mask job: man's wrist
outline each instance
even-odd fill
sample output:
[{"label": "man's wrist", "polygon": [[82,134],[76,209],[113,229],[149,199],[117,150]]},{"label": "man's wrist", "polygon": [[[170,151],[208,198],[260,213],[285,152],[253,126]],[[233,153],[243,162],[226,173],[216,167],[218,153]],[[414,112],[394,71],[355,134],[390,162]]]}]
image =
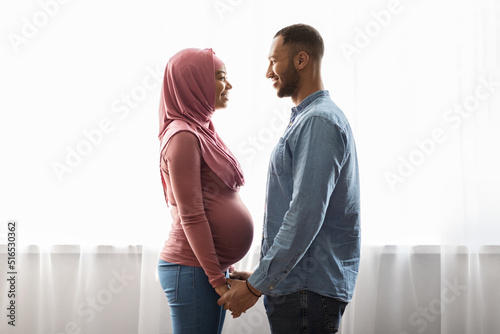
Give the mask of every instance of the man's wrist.
[{"label": "man's wrist", "polygon": [[246,285],[250,293],[251,293],[255,296],[259,298],[262,296],[262,293],[258,290],[253,287],[248,281],[247,279],[246,281],[245,280],[246,284]]}]

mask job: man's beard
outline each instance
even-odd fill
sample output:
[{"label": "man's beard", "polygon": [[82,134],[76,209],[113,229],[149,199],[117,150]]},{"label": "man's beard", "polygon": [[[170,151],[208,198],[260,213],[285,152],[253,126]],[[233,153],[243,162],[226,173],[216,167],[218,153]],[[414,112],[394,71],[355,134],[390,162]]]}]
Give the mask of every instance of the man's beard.
[{"label": "man's beard", "polygon": [[277,93],[277,96],[280,98],[292,96],[296,92],[298,88],[299,78],[298,72],[295,68],[293,64],[293,60],[291,60],[286,70],[280,77],[281,84],[282,84]]}]

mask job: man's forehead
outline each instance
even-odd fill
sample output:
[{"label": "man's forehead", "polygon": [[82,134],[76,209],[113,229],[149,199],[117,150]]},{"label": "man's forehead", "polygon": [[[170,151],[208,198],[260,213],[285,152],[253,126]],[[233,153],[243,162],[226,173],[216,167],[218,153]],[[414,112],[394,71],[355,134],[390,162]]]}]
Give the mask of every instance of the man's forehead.
[{"label": "man's forehead", "polygon": [[271,44],[269,55],[269,58],[274,57],[278,54],[283,53],[281,52],[286,51],[284,46],[283,45],[283,38],[281,35],[274,38]]}]

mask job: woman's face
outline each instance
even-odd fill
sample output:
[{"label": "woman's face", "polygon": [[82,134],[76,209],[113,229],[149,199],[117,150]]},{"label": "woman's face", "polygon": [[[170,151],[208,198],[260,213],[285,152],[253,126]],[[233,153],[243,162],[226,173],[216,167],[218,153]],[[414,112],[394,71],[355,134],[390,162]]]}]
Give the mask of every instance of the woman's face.
[{"label": "woman's face", "polygon": [[229,99],[228,96],[229,90],[232,89],[232,85],[227,81],[226,76],[226,69],[224,64],[218,69],[216,70],[215,75],[215,89],[216,93],[215,100],[215,109],[222,109],[227,107],[227,103]]}]

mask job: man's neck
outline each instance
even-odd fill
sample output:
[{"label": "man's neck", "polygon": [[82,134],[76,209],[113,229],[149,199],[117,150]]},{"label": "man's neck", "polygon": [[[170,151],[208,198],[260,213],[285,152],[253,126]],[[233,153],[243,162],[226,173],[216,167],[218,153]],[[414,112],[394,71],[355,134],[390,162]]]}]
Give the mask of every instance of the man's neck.
[{"label": "man's neck", "polygon": [[307,82],[307,81],[303,82],[299,87],[296,94],[291,95],[292,102],[297,106],[298,105],[308,96],[319,90],[323,90],[324,88],[321,78],[319,78],[316,80]]}]

